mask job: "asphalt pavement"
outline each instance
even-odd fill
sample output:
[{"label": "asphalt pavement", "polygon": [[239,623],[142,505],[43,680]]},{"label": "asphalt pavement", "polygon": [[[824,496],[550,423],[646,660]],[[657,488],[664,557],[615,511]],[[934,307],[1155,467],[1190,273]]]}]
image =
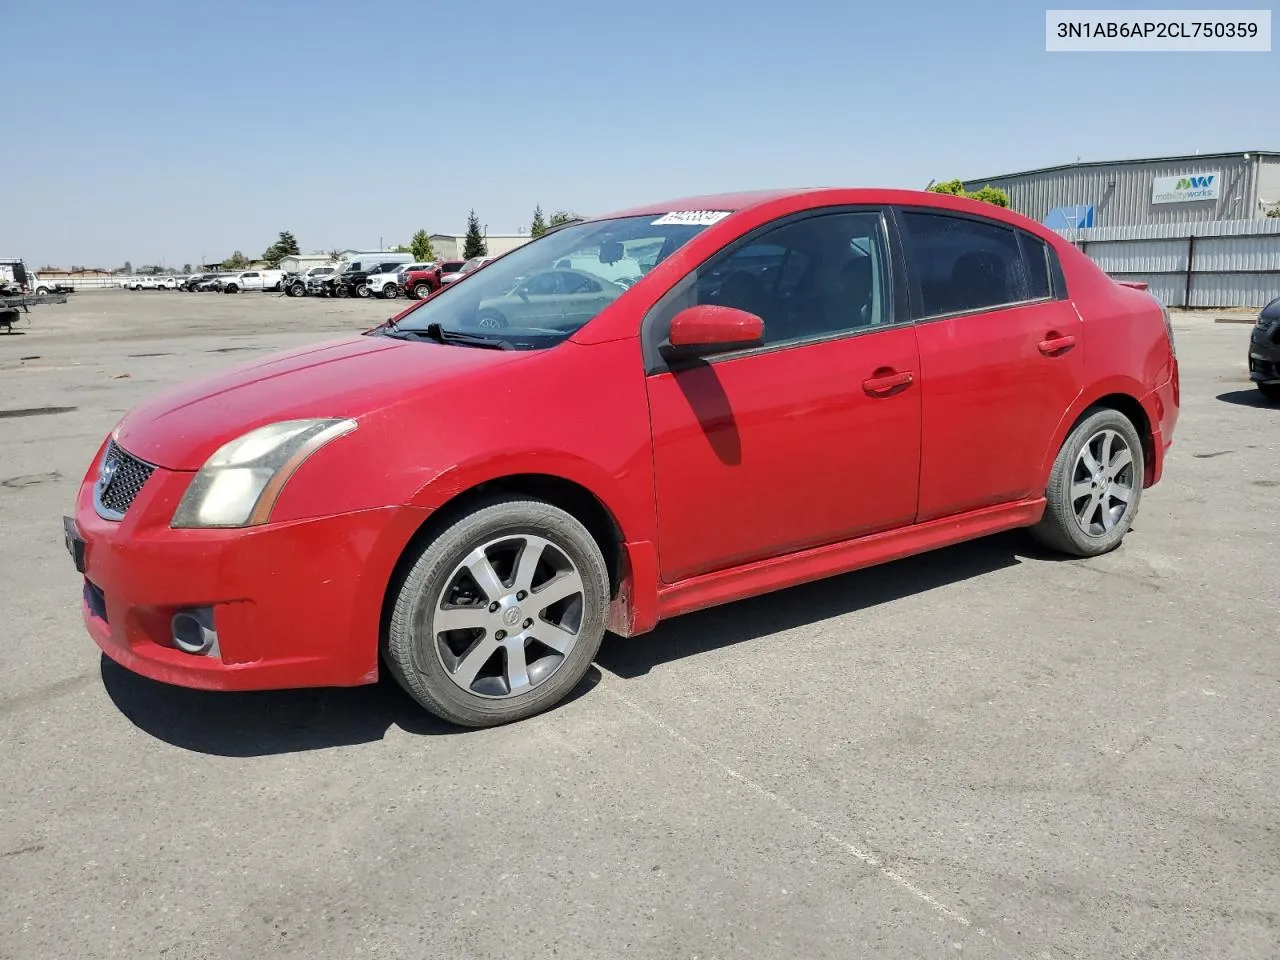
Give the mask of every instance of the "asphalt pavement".
[{"label": "asphalt pavement", "polygon": [[0,957],[17,959],[122,957],[685,958],[1273,958],[1280,954],[1279,522],[1280,408],[1263,405],[1244,372],[1248,327],[1200,315],[1175,317],[1184,407],[1163,483],[1146,492],[1135,528],[1118,552],[1086,562],[1050,557],[1021,534],[1004,535],[678,619],[641,638],[606,638],[597,666],[569,703],[533,720],[494,730],[459,733],[424,714],[389,681],[361,689],[218,695],[168,687],[133,676],[102,658],[80,624],[80,583],[61,542],[61,520],[99,442],[125,410],[164,385],[267,352],[366,328],[396,309],[388,303],[117,291],[76,294],[68,305],[39,308],[0,347]]}]

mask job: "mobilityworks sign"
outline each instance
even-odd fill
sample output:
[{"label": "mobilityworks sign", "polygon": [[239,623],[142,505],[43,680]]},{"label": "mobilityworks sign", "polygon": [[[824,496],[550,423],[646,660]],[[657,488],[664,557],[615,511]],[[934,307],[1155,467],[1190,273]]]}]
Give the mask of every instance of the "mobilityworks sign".
[{"label": "mobilityworks sign", "polygon": [[1153,178],[1152,204],[1172,203],[1217,199],[1219,195],[1220,172],[1210,172],[1177,176],[1159,177]]}]

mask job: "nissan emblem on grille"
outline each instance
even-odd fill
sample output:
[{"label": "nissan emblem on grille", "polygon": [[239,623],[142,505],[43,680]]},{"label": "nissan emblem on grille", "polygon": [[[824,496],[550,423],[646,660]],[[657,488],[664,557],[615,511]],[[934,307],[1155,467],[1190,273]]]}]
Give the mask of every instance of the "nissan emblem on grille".
[{"label": "nissan emblem on grille", "polygon": [[95,497],[100,514],[109,519],[119,519],[123,517],[153,472],[154,467],[134,457],[110,440],[95,487]]}]

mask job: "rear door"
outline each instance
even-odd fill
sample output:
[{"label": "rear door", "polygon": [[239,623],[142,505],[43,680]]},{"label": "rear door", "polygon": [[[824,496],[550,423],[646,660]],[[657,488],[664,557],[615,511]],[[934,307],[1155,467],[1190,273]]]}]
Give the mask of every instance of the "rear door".
[{"label": "rear door", "polygon": [[912,277],[923,389],[919,522],[1043,494],[1038,475],[1042,458],[1062,418],[1080,392],[1083,376],[1083,324],[1051,270],[1053,249],[1029,233],[989,219],[926,208],[906,208],[898,211]]}]

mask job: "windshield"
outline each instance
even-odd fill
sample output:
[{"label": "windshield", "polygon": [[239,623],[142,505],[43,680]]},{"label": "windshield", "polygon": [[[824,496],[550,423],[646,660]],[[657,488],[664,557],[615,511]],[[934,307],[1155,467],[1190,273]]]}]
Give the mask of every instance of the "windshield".
[{"label": "windshield", "polygon": [[570,336],[622,295],[628,287],[705,227],[699,224],[671,223],[657,214],[579,224],[562,228],[494,260],[432,296],[396,323],[395,331],[422,332],[434,324],[443,332],[479,336],[519,348],[549,347]]}]

